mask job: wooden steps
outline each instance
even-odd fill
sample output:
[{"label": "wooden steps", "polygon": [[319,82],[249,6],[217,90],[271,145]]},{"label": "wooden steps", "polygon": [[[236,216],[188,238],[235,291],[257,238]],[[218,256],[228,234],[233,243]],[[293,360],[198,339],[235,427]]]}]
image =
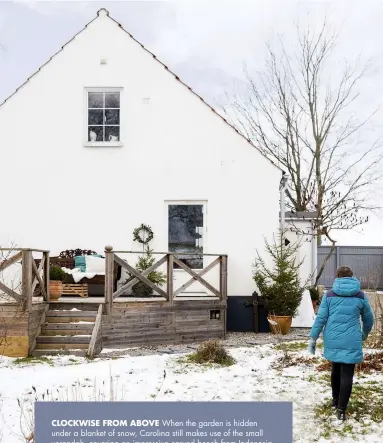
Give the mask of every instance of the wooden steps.
[{"label": "wooden steps", "polygon": [[[63,298],[58,299],[60,300],[50,302],[50,309],[55,310],[71,310],[75,309],[85,311],[95,311],[97,312],[99,304],[97,301],[91,302],[85,302],[81,299],[80,298],[78,302],[73,302],[63,301]],[[101,303],[102,299],[100,299]]]},{"label": "wooden steps", "polygon": [[60,343],[54,342],[56,343],[37,343],[35,349],[40,350],[46,350],[48,349],[55,350],[59,355],[61,350],[75,350],[82,349],[87,350],[89,345],[89,343]]},{"label": "wooden steps", "polygon": [[85,311],[79,310],[75,311],[69,310],[57,310],[53,311],[48,309],[46,316],[46,322],[58,322],[60,323],[69,322],[67,323],[83,321],[88,322],[94,322],[97,315],[97,311]]},{"label": "wooden steps", "polygon": [[62,303],[51,303],[46,314],[45,322],[42,326],[40,335],[36,339],[36,346],[32,354],[34,356],[67,354],[79,356],[85,356],[88,350],[96,320],[97,314],[97,310],[92,306],[80,304],[82,309],[77,308],[79,305],[74,306]]},{"label": "wooden steps", "polygon": [[43,336],[68,335],[66,336],[83,335],[91,335],[94,327],[94,322],[88,323],[87,324],[83,323],[70,323],[66,322],[62,323],[50,322],[52,323],[46,323],[43,327],[41,334]]},{"label": "wooden steps", "polygon": [[76,344],[74,345],[81,344],[89,344],[90,339],[91,335],[79,336],[62,336],[56,335],[58,336],[41,336],[37,337],[37,344],[58,344],[56,343],[65,344]]},{"label": "wooden steps", "polygon": [[50,356],[63,355],[68,355],[80,357],[85,357],[86,355],[86,350],[82,349],[68,350],[62,350],[58,351],[54,349],[35,349],[33,352],[33,356],[36,357]]}]

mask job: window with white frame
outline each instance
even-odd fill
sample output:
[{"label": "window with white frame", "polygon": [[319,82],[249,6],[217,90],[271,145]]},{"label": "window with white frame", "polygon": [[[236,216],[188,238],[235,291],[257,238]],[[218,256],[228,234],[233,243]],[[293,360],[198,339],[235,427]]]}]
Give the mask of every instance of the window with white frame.
[{"label": "window with white frame", "polygon": [[101,90],[99,91],[87,91],[87,122],[88,142],[93,143],[104,142],[111,143],[120,141],[120,90]]}]

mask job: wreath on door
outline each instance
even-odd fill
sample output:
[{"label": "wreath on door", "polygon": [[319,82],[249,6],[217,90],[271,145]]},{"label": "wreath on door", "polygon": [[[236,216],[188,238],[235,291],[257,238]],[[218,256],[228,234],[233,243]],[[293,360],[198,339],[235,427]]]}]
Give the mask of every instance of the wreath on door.
[{"label": "wreath on door", "polygon": [[150,226],[143,224],[140,225],[140,226],[133,231],[133,237],[134,241],[136,241],[144,245],[146,245],[153,239],[154,235],[154,234]]}]

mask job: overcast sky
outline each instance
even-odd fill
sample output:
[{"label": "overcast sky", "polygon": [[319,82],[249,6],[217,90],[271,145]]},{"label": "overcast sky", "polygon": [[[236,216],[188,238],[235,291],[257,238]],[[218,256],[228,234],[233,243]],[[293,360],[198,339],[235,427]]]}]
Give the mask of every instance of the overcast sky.
[{"label": "overcast sky", "polygon": [[[187,83],[214,105],[224,104],[225,96],[242,77],[244,63],[254,68],[261,68],[264,57],[264,41],[277,34],[283,34],[287,42],[293,36],[295,22],[309,17],[314,23],[323,19],[324,13],[329,15],[331,24],[340,34],[340,40],[337,48],[339,59],[351,59],[361,52],[364,59],[370,61],[370,69],[361,88],[364,110],[382,105],[383,97],[382,87],[383,81],[383,2],[379,0],[296,1],[292,0],[176,0],[172,1],[62,2],[35,2],[27,0],[12,2],[0,1],[0,102],[10,94],[89,21],[93,19],[98,9],[106,7],[112,16],[152,51]],[[356,244],[383,245],[383,224],[376,215],[369,224],[365,226],[363,235],[353,232],[336,235],[342,244]],[[383,196],[379,191],[377,198],[381,200]]]}]

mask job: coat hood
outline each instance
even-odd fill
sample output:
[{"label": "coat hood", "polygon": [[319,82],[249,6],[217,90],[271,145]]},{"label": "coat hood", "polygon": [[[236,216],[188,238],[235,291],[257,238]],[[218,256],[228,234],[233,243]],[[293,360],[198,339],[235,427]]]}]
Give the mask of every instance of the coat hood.
[{"label": "coat hood", "polygon": [[343,278],[336,278],[333,285],[333,292],[339,295],[344,296],[351,296],[355,295],[360,292],[361,288],[360,286],[360,282],[354,277],[345,277]]}]

